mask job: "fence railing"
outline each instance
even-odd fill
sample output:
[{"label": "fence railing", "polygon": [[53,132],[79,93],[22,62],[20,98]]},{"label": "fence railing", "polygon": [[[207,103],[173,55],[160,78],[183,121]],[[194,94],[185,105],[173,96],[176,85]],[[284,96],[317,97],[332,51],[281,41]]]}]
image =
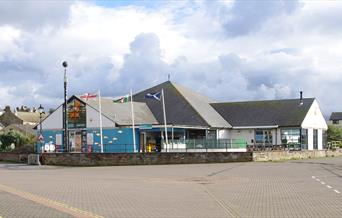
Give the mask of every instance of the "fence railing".
[{"label": "fence railing", "polygon": [[163,146],[161,147],[165,150],[201,150],[216,149],[220,149],[220,150],[224,149],[228,150],[229,149],[246,149],[247,144],[245,139],[187,139],[185,140],[176,140],[170,141],[167,147],[163,140],[162,142]]},{"label": "fence railing", "polygon": [[[147,144],[145,147],[145,152],[169,152],[174,151],[184,152],[199,151],[204,152],[212,150],[227,151],[230,149],[246,149],[247,145],[246,140],[242,139],[187,139],[185,140],[177,140],[169,141],[169,144],[166,146],[163,140],[161,143],[161,146],[157,146],[154,144]],[[103,144],[103,153],[133,153],[134,149],[132,144]],[[73,146],[69,152],[94,153],[101,153],[101,148],[98,144],[93,146],[87,146],[76,148]],[[50,152],[68,152],[60,147],[56,147],[55,151],[47,151]]]}]

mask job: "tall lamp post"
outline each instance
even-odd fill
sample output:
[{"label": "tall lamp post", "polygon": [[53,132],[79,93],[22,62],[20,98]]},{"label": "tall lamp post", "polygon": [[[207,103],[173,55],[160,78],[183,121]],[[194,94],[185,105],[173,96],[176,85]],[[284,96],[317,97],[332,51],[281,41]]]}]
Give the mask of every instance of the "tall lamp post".
[{"label": "tall lamp post", "polygon": [[38,109],[38,110],[40,117],[39,116],[40,120],[40,134],[39,138],[40,142],[41,153],[43,153],[43,142],[42,127],[42,114],[44,114],[44,107],[42,107],[41,103]]},{"label": "tall lamp post", "polygon": [[64,138],[64,142],[65,150],[69,152],[70,151],[69,147],[68,138],[68,134],[67,117],[67,73],[66,69],[68,65],[66,61],[65,60],[62,64],[64,68],[64,107],[63,120]]}]

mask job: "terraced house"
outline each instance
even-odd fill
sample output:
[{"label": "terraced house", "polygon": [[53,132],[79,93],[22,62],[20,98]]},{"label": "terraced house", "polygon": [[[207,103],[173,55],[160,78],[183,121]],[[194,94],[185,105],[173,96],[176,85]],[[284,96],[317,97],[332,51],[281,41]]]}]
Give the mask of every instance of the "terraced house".
[{"label": "terraced house", "polygon": [[[156,152],[204,151],[246,151],[248,147],[261,148],[284,146],[299,149],[323,149],[323,133],[327,129],[327,125],[320,110],[317,100],[313,98],[303,98],[282,100],[264,101],[234,102],[219,103],[173,82],[168,81],[132,95],[134,102],[127,102],[117,103],[116,99],[106,97],[85,99],[78,96],[73,96],[68,99],[68,130],[67,134],[70,147],[66,150],[66,143],[64,143],[63,116],[63,104],[41,122],[44,139],[37,147],[38,151],[45,148],[41,145],[51,144],[55,146],[55,151],[84,152]],[[132,117],[132,107],[134,112]]]}]

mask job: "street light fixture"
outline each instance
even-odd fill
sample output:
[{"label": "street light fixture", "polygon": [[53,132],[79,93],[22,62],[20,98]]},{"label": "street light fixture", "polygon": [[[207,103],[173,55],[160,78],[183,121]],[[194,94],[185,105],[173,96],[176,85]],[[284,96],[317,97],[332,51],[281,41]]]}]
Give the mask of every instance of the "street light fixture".
[{"label": "street light fixture", "polygon": [[67,73],[66,69],[68,65],[68,64],[65,60],[62,64],[62,65],[64,68],[64,104],[63,109],[64,107],[63,120],[64,138],[64,143],[65,149],[66,151],[70,151],[69,147],[68,138],[68,134],[67,117]]},{"label": "street light fixture", "polygon": [[46,113],[44,111],[44,107],[42,107],[41,103],[38,109],[39,114],[40,116],[39,115],[40,121],[40,134],[39,138],[40,142],[41,153],[43,153],[43,142],[42,127],[42,114]]}]

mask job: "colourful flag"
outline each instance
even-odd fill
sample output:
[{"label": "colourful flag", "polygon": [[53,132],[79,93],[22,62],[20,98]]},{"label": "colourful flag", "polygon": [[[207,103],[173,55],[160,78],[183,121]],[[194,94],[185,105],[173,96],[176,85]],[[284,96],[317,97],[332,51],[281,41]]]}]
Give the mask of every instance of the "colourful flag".
[{"label": "colourful flag", "polygon": [[115,103],[125,103],[130,101],[130,99],[129,95],[125,95],[127,96],[120,97],[120,98],[112,101]]},{"label": "colourful flag", "polygon": [[80,98],[83,98],[87,100],[91,98],[96,98],[97,96],[97,94],[95,94],[85,93],[85,94],[80,96]]},{"label": "colourful flag", "polygon": [[156,92],[158,93],[147,93],[145,96],[145,98],[150,99],[152,99],[160,101],[161,99],[161,92]]}]

